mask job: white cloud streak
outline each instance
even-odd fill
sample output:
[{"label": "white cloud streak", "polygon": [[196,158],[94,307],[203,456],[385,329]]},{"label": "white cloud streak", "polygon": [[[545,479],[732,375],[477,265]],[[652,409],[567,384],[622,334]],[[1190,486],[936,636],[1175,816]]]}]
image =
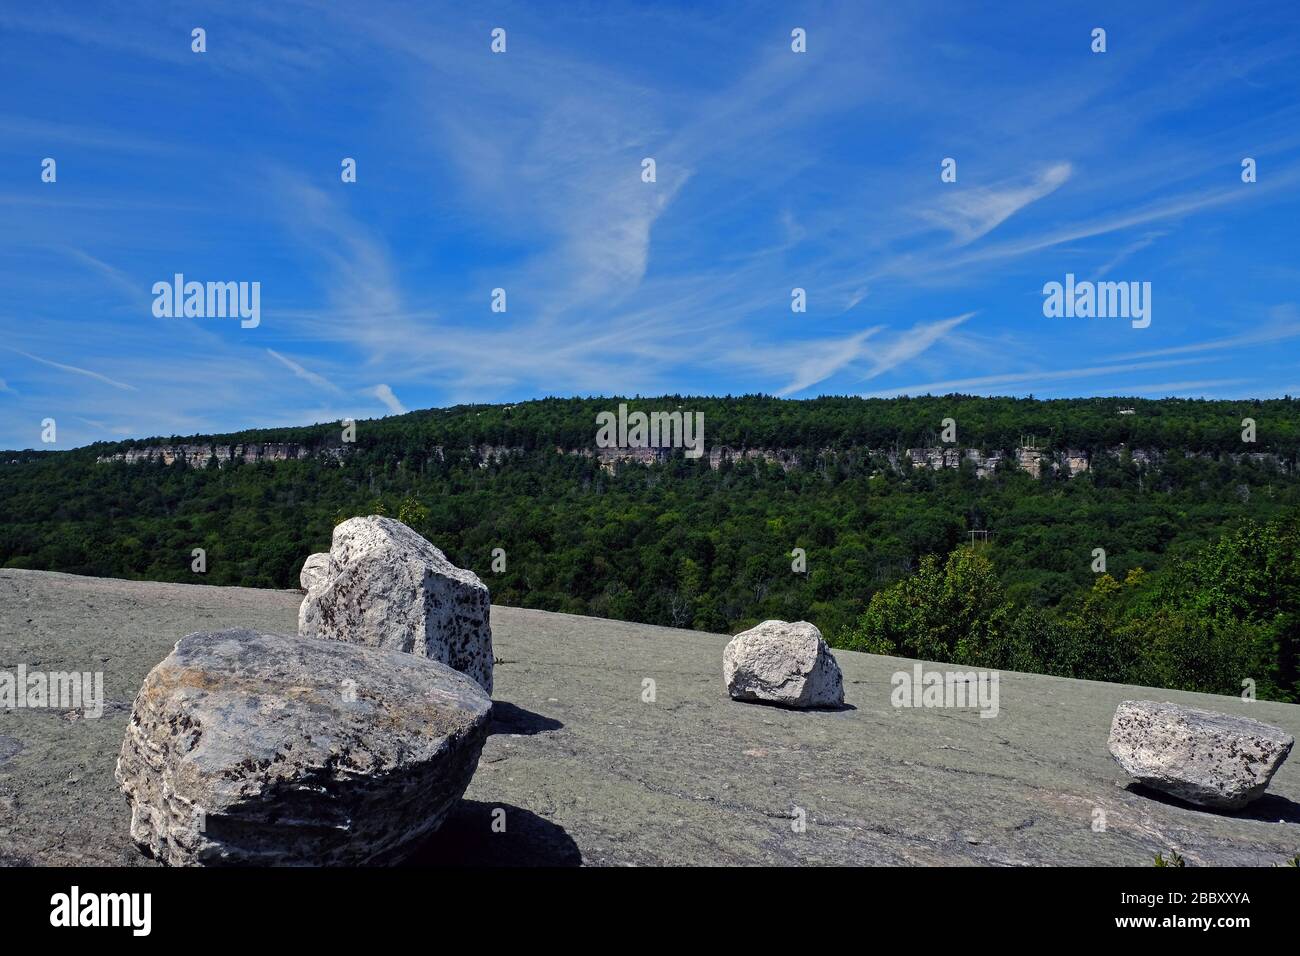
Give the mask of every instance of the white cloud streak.
[{"label": "white cloud streak", "polygon": [[121,382],[94,371],[45,359],[27,352],[10,348],[9,350],[21,355],[31,360],[60,370],[94,379],[118,389],[129,391],[137,391],[136,387],[127,383]]},{"label": "white cloud streak", "polygon": [[910,385],[865,394],[861,397],[891,397],[903,395],[942,394],[966,388],[982,388],[1029,384],[1066,379],[1097,377],[1186,364],[1205,360],[1197,359],[1184,359],[1105,366],[1097,366],[1060,370],[1043,370],[975,377]]},{"label": "white cloud streak", "polygon": [[1021,185],[1005,185],[998,187],[968,187],[963,185],[959,174],[957,182],[945,185],[946,197],[937,207],[922,212],[923,217],[951,233],[957,245],[966,245],[987,234],[1020,210],[1060,188],[1071,177],[1072,169],[1070,162],[1059,162],[1044,169],[1028,183]]},{"label": "white cloud streak", "polygon": [[290,370],[296,376],[323,390],[335,393],[341,393],[341,389],[328,379],[320,374],[310,371],[297,362],[268,347],[266,351]]},{"label": "white cloud streak", "polygon": [[391,414],[398,415],[405,413],[406,409],[399,400],[389,385],[381,383],[370,389],[370,393],[380,400],[387,408]]}]

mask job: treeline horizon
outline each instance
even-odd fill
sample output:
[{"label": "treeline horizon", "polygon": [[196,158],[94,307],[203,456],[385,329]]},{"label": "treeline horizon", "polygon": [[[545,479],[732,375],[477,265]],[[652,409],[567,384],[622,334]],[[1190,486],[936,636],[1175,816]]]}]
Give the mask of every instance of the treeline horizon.
[{"label": "treeline horizon", "polygon": [[[1077,449],[1094,452],[1123,445],[1194,452],[1257,451],[1294,457],[1300,447],[1300,397],[1240,400],[1115,397],[1045,399],[962,395],[873,398],[839,396],[793,399],[757,394],[738,396],[624,396],[534,399],[515,403],[471,404],[417,410],[381,418],[356,420],[356,444],[419,440],[459,447],[490,443],[530,449],[594,447],[596,413],[615,410],[620,402],[640,411],[696,410],[705,413],[706,446],[775,447],[798,449],[939,446],[944,418],[956,421],[958,447],[1010,449],[1032,442],[1045,450]],[[340,444],[341,424],[333,421],[308,425],[100,441],[65,450],[4,450],[0,454],[13,457],[66,453],[106,454],[161,444],[205,444],[294,443],[313,447]],[[1255,442],[1242,442],[1243,419],[1256,421]]]}]

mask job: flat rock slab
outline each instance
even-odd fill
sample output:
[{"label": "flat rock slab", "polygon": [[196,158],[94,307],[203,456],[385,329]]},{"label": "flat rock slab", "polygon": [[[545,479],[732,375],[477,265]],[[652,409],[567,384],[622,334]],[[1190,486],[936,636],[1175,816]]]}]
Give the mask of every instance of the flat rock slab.
[{"label": "flat rock slab", "polygon": [[773,704],[793,708],[838,707],[844,703],[843,679],[840,668],[818,629],[810,623],[769,620],[735,636],[726,646],[723,653],[723,676],[729,694],[733,699]]},{"label": "flat rock slab", "polygon": [[1173,704],[1148,701],[1123,701],[1116,710],[1109,739],[1109,750],[1122,768],[1142,784],[1194,804],[1221,809],[1239,809],[1261,796],[1294,745],[1294,738],[1284,731],[1254,719]]},{"label": "flat rock slab", "polygon": [[126,728],[115,776],[131,805],[130,836],[155,859],[174,865],[355,865],[398,860],[434,832],[468,786],[486,737],[491,702],[475,682],[446,666],[416,655],[239,629],[189,634],[145,678]]},{"label": "flat rock slab", "polygon": [[347,642],[420,654],[469,675],[490,695],[493,689],[493,656],[489,590],[473,572],[456,567],[430,542],[398,520],[380,516],[352,518],[335,527],[326,567],[307,593],[299,610],[298,635]]},{"label": "flat rock slab", "polygon": [[[979,709],[897,708],[891,704],[892,674],[913,671],[911,660],[836,650],[847,699],[845,709],[801,711],[739,704],[729,698],[717,672],[727,636],[498,606],[492,609],[497,703],[477,771],[457,809],[411,860],[426,863],[684,864],[1107,865],[1151,867],[1155,854],[1176,851],[1191,865],[1281,865],[1300,848],[1300,762],[1288,760],[1278,769],[1265,795],[1236,813],[1210,812],[1138,791],[1105,746],[1116,707],[1126,699],[1152,699],[1252,717],[1300,735],[1300,706],[1002,671],[997,718],[981,718]],[[43,864],[154,865],[129,839],[129,809],[112,775],[135,693],[182,633],[242,625],[276,633],[294,630],[301,592],[124,581],[0,568],[0,669],[103,670],[106,705],[102,718],[69,720],[55,711],[0,710],[0,734],[21,741],[25,749],[0,764],[0,860]],[[655,680],[654,702],[647,699],[645,679]],[[491,829],[504,810],[505,833]]]}]

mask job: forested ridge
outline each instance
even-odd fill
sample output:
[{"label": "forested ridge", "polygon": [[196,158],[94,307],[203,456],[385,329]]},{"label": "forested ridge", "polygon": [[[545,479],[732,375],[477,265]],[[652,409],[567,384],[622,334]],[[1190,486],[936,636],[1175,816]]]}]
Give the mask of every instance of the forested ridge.
[{"label": "forested ridge", "polygon": [[[333,524],[350,515],[380,512],[402,517],[487,583],[496,602],[729,633],[769,617],[812,620],[837,645],[947,661],[1238,694],[1249,679],[1262,697],[1296,700],[1297,601],[1300,582],[1300,484],[1295,475],[1300,409],[1293,399],[1234,402],[1097,398],[1053,401],[952,396],[884,400],[667,397],[652,399],[551,399],[508,406],[460,406],[360,422],[343,463],[319,458],[204,468],[95,461],[130,447],[185,442],[339,444],[340,424],[98,444],[68,452],[0,452],[0,566],[208,584],[291,587],[306,554],[327,549]],[[556,454],[555,448],[593,448],[596,414],[624,401],[633,409],[703,411],[706,444],[823,451],[790,471],[758,460],[721,465],[676,456],[658,465],[622,464],[611,473],[590,457]],[[1047,470],[1037,479],[1009,465],[980,480],[970,467],[934,471],[888,464],[852,450],[935,445],[946,418],[954,419],[960,447],[1078,449],[1093,453],[1090,471],[1072,478]],[[499,461],[481,460],[471,448],[483,444],[526,449]],[[1157,463],[1136,463],[1120,447],[1164,452]],[[190,570],[195,547],[206,552],[206,573]],[[1256,442],[1241,439],[1246,418],[1255,421]],[[1234,457],[1258,451],[1275,457],[1265,462]],[[972,546],[969,531],[990,532]]]},{"label": "forested ridge", "polygon": [[[1201,452],[1270,452],[1294,455],[1300,446],[1300,398],[1229,401],[1169,399],[1082,398],[1078,399],[985,398],[956,395],[885,399],[840,397],[794,400],[766,396],[700,397],[675,395],[650,398],[627,397],[546,399],[510,405],[467,405],[420,411],[359,423],[358,446],[415,456],[432,445],[462,446],[492,444],[530,448],[589,447],[594,443],[596,413],[614,410],[621,401],[640,411],[685,409],[704,413],[707,445],[804,448],[917,446],[937,443],[944,417],[957,421],[957,444],[968,447],[1013,448],[1031,437],[1045,448],[1101,449],[1120,445]],[[77,451],[104,454],[129,447],[181,441],[238,442],[311,442],[337,440],[338,426],[331,424],[245,431],[203,436],[169,436],[90,445]],[[1249,416],[1260,424],[1257,441],[1248,447],[1241,442],[1241,420]],[[3,452],[6,458],[40,453]]]}]

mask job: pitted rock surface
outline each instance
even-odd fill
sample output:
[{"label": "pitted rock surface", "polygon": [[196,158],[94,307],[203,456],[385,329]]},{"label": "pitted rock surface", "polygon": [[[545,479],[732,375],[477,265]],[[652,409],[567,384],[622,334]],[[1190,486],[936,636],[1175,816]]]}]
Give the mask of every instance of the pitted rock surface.
[{"label": "pitted rock surface", "polygon": [[147,854],[172,865],[355,865],[399,860],[439,826],[469,785],[487,734],[491,702],[476,682],[444,665],[419,656],[361,646],[231,629],[187,635],[145,678],[128,723],[114,776],[131,806],[130,836]]},{"label": "pitted rock surface", "polygon": [[769,620],[736,636],[724,649],[723,660],[724,678],[728,692],[733,699],[771,703],[796,708],[831,707],[843,705],[843,682],[840,668],[818,629],[810,623]]},{"label": "pitted rock surface", "polygon": [[388,517],[371,516],[350,519],[335,527],[325,578],[309,590],[299,609],[299,636],[329,639],[415,653],[446,664],[476,680],[490,696],[493,688],[493,659],[489,591],[475,573],[454,566],[437,547],[404,524]]},{"label": "pitted rock surface", "polygon": [[1140,783],[1194,804],[1221,809],[1239,809],[1259,797],[1294,745],[1294,737],[1280,729],[1257,720],[1168,703],[1129,700],[1121,702],[1114,715],[1108,745],[1111,753],[1120,766]]}]

